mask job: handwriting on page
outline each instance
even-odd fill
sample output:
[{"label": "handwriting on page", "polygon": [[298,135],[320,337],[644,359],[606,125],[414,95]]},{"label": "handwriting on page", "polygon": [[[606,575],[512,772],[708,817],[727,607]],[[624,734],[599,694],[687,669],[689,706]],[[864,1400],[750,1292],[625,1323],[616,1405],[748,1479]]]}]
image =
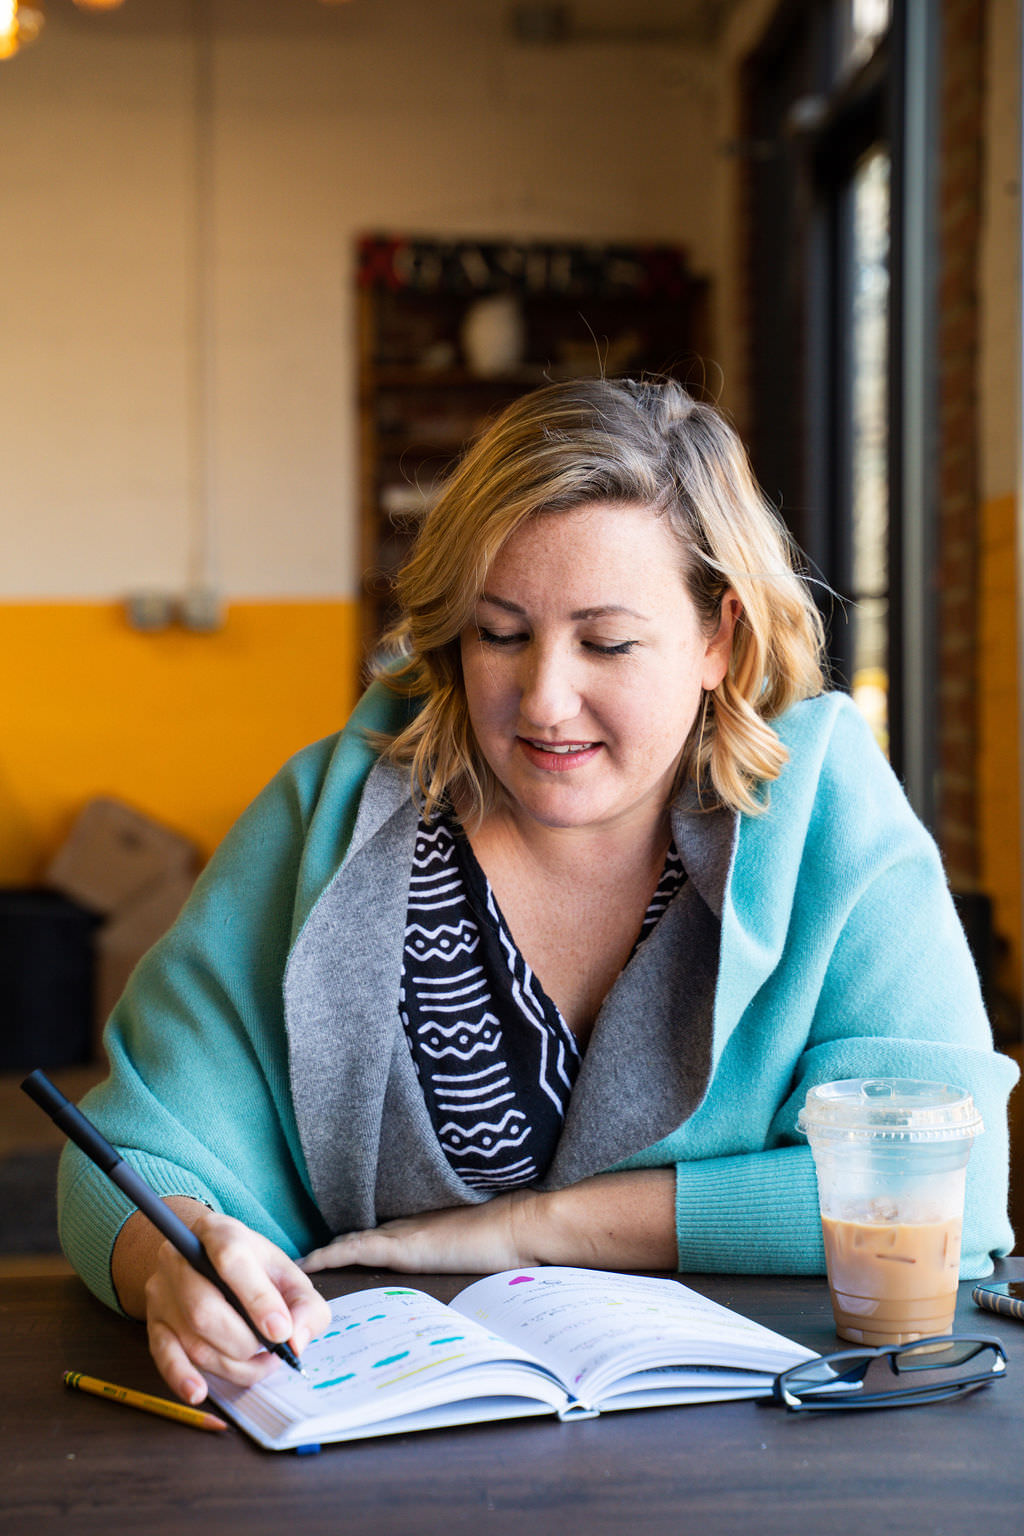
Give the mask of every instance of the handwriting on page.
[{"label": "handwriting on page", "polygon": [[279,1399],[304,1412],[319,1412],[344,1401],[367,1398],[487,1357],[493,1355],[493,1336],[485,1329],[456,1317],[433,1298],[416,1291],[395,1287],[360,1293],[334,1303],[335,1318],[329,1330],[309,1344],[301,1359],[307,1381],[288,1370],[276,1371],[266,1384]]},{"label": "handwriting on page", "polygon": [[470,1317],[521,1339],[528,1334],[530,1347],[552,1365],[564,1380],[577,1389],[582,1381],[599,1375],[607,1363],[621,1356],[625,1346],[630,1356],[642,1356],[657,1345],[704,1339],[712,1326],[718,1338],[748,1334],[755,1325],[669,1280],[657,1281],[626,1275],[592,1274],[587,1271],[555,1267],[494,1277],[475,1283],[464,1309]]}]

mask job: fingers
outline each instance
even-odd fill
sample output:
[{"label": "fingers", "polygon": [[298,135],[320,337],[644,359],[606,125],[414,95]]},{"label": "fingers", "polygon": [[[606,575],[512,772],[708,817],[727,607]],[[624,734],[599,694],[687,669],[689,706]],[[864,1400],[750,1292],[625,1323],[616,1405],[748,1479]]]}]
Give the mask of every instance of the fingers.
[{"label": "fingers", "polygon": [[288,1340],[297,1353],[301,1353],[311,1339],[323,1333],[330,1324],[331,1314],[328,1302],[317,1292],[312,1283],[300,1267],[288,1261],[287,1270],[276,1277],[279,1291],[289,1310],[294,1328]]},{"label": "fingers", "polygon": [[150,1351],[161,1375],[174,1392],[187,1402],[196,1405],[207,1396],[207,1385],[202,1372],[210,1372],[242,1385],[251,1385],[281,1364],[276,1357],[261,1351],[244,1361],[228,1356],[198,1336],[189,1334],[183,1327],[180,1335],[166,1322],[156,1317],[148,1325]]},{"label": "fingers", "polygon": [[335,1239],[324,1247],[314,1250],[299,1261],[299,1268],[307,1274],[326,1269],[345,1267],[358,1261],[350,1256],[354,1245],[353,1238],[360,1234],[349,1234]]},{"label": "fingers", "polygon": [[359,1265],[371,1268],[400,1269],[414,1271],[419,1267],[413,1245],[402,1240],[412,1224],[401,1220],[384,1224],[379,1228],[343,1234],[322,1248],[315,1250],[299,1261],[299,1268],[307,1274],[322,1270]]},{"label": "fingers", "polygon": [[[240,1385],[249,1385],[280,1365],[276,1356],[265,1352],[242,1316],[213,1285],[194,1270],[169,1244],[164,1244],[144,1291],[151,1352],[164,1380],[185,1400],[196,1404],[207,1394],[201,1372],[212,1372]],[[329,1309],[305,1274],[275,1245],[228,1217],[206,1212],[193,1226],[218,1274],[240,1301],[255,1326],[270,1343],[289,1342],[297,1353],[329,1323]]]},{"label": "fingers", "polygon": [[[514,1191],[478,1205],[427,1212],[417,1216],[398,1218],[371,1230],[344,1234],[301,1260],[301,1268],[308,1273],[332,1267],[355,1265],[414,1273],[433,1272],[489,1273],[533,1261],[532,1254],[519,1248],[525,1223],[513,1219],[527,1192]],[[529,1192],[531,1198],[542,1198]]]},{"label": "fingers", "polygon": [[[197,1225],[195,1230],[216,1270],[238,1300],[260,1334],[272,1343],[281,1343],[291,1338],[293,1327],[291,1312],[271,1273],[271,1265],[280,1274],[283,1267],[272,1262],[278,1251],[240,1224],[222,1216]],[[227,1306],[242,1326],[251,1351],[261,1346],[232,1307]],[[241,1336],[236,1326],[230,1331],[235,1340]],[[285,1264],[291,1263],[281,1254]]]}]

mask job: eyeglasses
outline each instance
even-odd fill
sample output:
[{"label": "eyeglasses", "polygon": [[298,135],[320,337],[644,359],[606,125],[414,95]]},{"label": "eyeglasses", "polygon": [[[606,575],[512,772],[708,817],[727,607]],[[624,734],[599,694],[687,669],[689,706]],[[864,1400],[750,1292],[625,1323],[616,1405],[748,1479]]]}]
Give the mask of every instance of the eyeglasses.
[{"label": "eyeglasses", "polygon": [[[846,1349],[795,1365],[775,1378],[772,1396],[792,1412],[912,1406],[964,1395],[1001,1378],[1006,1373],[1006,1354],[996,1339],[966,1336],[945,1336],[917,1340],[913,1344]],[[907,1379],[894,1386],[885,1386],[885,1374],[873,1390],[864,1391],[865,1380],[874,1362],[887,1361],[891,1374]],[[881,1367],[873,1373],[878,1378]]]}]

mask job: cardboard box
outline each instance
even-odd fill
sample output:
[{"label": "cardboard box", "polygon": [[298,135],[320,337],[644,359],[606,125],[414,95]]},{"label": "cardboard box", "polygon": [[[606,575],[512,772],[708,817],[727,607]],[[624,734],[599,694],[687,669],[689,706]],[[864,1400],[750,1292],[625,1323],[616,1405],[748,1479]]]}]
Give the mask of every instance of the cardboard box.
[{"label": "cardboard box", "polygon": [[194,878],[199,866],[199,851],[191,841],[118,800],[99,797],[88,803],[75,821],[72,831],[43,876],[43,884],[105,917],[121,910],[168,879]]},{"label": "cardboard box", "polygon": [[77,904],[97,919],[92,941],[94,982],[90,1002],[92,1016],[91,1043],[95,1059],[102,1058],[101,1032],[135,965],[172,924],[190,892],[201,863],[198,847],[185,837],[115,798],[100,797],[89,802],[77,817],[70,834],[44,873],[43,888]]}]

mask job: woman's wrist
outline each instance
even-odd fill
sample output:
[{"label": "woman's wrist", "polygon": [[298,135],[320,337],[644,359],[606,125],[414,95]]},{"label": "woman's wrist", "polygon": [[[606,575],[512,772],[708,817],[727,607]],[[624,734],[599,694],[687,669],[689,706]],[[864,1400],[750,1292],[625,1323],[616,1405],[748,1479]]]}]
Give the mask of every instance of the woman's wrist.
[{"label": "woman's wrist", "polygon": [[669,1167],[599,1175],[555,1191],[534,1193],[513,1205],[512,1216],[517,1250],[525,1255],[524,1262],[615,1269],[677,1269],[677,1246],[675,1220],[675,1170]]},{"label": "woman's wrist", "polygon": [[[142,1319],[146,1316],[145,1288],[156,1262],[156,1256],[165,1238],[141,1211],[136,1211],[123,1225],[117,1237],[111,1259],[111,1278],[119,1304],[129,1316]],[[207,1205],[190,1197],[174,1196],[166,1198],[167,1205],[190,1227],[210,1209]]]}]

